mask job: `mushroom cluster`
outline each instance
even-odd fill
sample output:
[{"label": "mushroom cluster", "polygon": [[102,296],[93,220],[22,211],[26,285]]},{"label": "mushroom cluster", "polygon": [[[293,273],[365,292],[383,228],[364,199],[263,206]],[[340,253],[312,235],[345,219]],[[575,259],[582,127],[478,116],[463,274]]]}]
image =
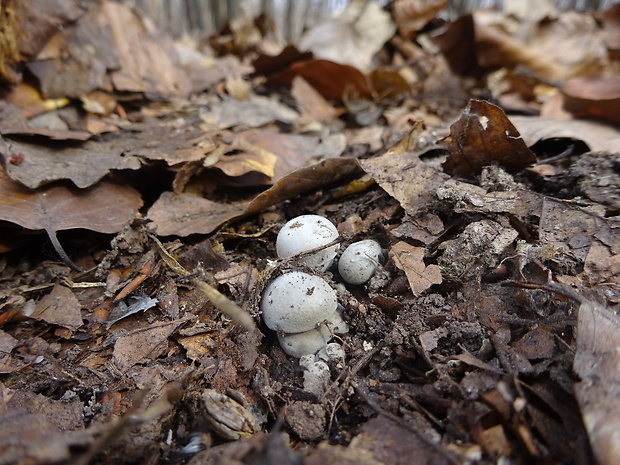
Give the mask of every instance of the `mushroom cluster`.
[{"label": "mushroom cluster", "polygon": [[[342,334],[347,332],[349,328],[342,316],[342,307],[338,304],[336,291],[321,277],[301,271],[288,270],[271,282],[265,289],[261,300],[260,307],[266,327],[276,331],[280,345],[287,354],[299,358],[306,355],[313,355],[326,348],[327,344],[334,334]],[[332,244],[340,237],[336,227],[327,219],[318,215],[302,215],[291,220],[285,224],[277,236],[276,248],[279,259],[299,256],[299,262],[317,270],[325,271],[331,267],[338,253],[339,244]],[[364,284],[371,278],[376,269],[381,251],[380,245],[375,240],[364,240],[350,245],[341,256],[338,266],[339,273],[346,282],[356,285]]]}]

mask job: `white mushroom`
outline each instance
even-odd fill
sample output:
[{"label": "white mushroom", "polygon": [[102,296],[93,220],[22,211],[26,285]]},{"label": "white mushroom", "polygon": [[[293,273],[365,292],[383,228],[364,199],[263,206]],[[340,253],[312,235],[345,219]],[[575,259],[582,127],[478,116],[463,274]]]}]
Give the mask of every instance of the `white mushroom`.
[{"label": "white mushroom", "polygon": [[287,334],[278,334],[278,340],[283,350],[289,355],[298,358],[307,355],[312,355],[324,348],[327,342],[331,337],[330,331],[323,325],[313,329],[301,333]]},{"label": "white mushroom", "polygon": [[366,283],[372,277],[376,270],[381,252],[381,247],[379,243],[373,240],[365,240],[353,243],[347,247],[341,256],[338,265],[338,270],[342,278],[347,282],[351,284],[357,285]]},{"label": "white mushroom", "polygon": [[280,276],[273,280],[264,291],[260,306],[265,324],[272,330],[288,333],[299,333],[314,329],[323,321],[334,317],[337,313],[338,304],[336,291],[322,278],[299,271],[291,271]]},{"label": "white mushroom", "polygon": [[[277,236],[276,245],[277,254],[279,258],[286,258],[326,245],[338,238],[339,234],[335,226],[330,221],[323,217],[318,215],[303,215],[292,219],[284,225]],[[322,249],[301,258],[300,261],[310,266],[320,267],[324,270],[330,267],[336,256],[339,246],[338,244]]]},{"label": "white mushroom", "polygon": [[336,292],[327,282],[320,277],[297,271],[291,271],[280,276],[270,283],[265,290],[260,305],[265,323],[269,328],[278,332],[278,338],[281,346],[286,353],[295,357],[316,353],[323,348],[334,333],[346,333],[349,328],[342,316],[343,308],[338,304]]}]

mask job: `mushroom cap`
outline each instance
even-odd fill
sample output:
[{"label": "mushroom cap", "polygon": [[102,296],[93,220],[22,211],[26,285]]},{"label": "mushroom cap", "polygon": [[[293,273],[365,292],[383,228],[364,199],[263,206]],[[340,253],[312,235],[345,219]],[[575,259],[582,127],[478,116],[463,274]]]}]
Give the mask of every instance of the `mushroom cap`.
[{"label": "mushroom cap", "polygon": [[272,330],[288,333],[299,333],[316,328],[318,324],[337,313],[338,304],[336,291],[322,278],[299,271],[292,271],[279,276],[270,283],[264,291],[260,306],[265,324]]},{"label": "mushroom cap", "polygon": [[[327,219],[318,215],[301,215],[291,220],[284,225],[278,234],[276,242],[276,247],[278,258],[287,258],[298,254],[327,244],[338,238],[339,234],[335,226]],[[324,271],[332,264],[337,252],[339,245],[337,244],[300,258],[300,261],[310,266],[320,266]]]},{"label": "mushroom cap", "polygon": [[381,252],[381,247],[378,242],[369,239],[353,243],[348,246],[340,257],[338,265],[338,270],[342,278],[347,282],[355,285],[364,284],[372,277],[376,270]]}]

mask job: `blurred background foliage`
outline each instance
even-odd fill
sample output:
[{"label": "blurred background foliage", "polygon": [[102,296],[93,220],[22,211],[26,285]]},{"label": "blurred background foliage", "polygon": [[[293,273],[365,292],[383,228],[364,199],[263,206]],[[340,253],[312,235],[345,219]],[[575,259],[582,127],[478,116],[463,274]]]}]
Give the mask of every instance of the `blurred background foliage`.
[{"label": "blurred background foliage", "polygon": [[[343,8],[353,0],[123,0],[134,6],[155,20],[156,24],[174,36],[212,34],[224,28],[229,20],[243,14],[255,17],[264,14],[274,23],[275,29],[284,41],[295,42],[300,37],[304,30],[316,24],[334,12]],[[482,8],[502,8],[506,0],[450,0],[447,7],[442,14],[445,19],[454,19],[463,14]],[[618,0],[549,0],[560,10],[599,10],[608,8]],[[362,0],[366,2],[376,1],[382,6],[389,6],[390,0]],[[426,0],[427,3],[435,3],[440,0]],[[547,0],[540,0],[541,5]],[[417,0],[420,4],[425,0]]]}]

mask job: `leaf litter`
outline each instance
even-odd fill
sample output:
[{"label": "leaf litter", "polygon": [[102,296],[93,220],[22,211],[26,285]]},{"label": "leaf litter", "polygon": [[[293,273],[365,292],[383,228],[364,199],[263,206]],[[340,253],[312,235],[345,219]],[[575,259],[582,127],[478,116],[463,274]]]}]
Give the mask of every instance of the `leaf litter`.
[{"label": "leaf litter", "polygon": [[[516,463],[617,464],[617,310],[620,303],[620,273],[617,74],[612,58],[618,33],[617,7],[598,14],[548,11],[506,2],[504,14],[480,10],[439,27],[446,2],[396,1],[390,11],[357,1],[293,45],[278,44],[260,21],[241,15],[210,40],[175,42],[122,3],[56,1],[45,14],[21,4],[5,29],[32,28],[9,43],[1,79],[13,83],[0,112],[2,168],[0,206],[3,254],[0,260],[0,389],[1,407],[0,462],[5,463],[297,463],[411,463]],[[285,221],[306,212],[326,216],[337,226],[343,245],[371,236],[385,250],[374,277],[364,286],[346,286],[333,268],[322,274],[336,289],[350,332],[337,338],[346,355],[327,359],[327,379],[311,384],[309,370],[283,352],[274,333],[261,324],[258,306],[263,288],[288,263],[275,260],[275,236]],[[47,231],[55,251],[48,250],[40,236],[27,237],[27,231]],[[37,80],[23,83],[15,65],[19,60]],[[139,48],[131,48],[131,37],[141,37]]]}]

